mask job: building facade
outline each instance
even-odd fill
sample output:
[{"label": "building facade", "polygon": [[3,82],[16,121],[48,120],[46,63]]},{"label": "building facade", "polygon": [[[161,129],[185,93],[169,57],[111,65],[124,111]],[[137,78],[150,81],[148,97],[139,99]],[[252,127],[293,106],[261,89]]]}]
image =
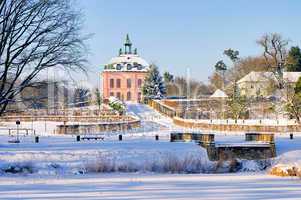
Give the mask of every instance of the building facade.
[{"label": "building facade", "polygon": [[113,58],[105,65],[101,75],[102,77],[102,85],[103,95],[104,99],[108,99],[109,97],[113,96],[123,101],[138,102],[142,101],[142,87],[144,80],[149,68],[149,64],[142,58],[138,54],[137,49],[132,50],[132,44],[128,35],[124,44],[124,49],[120,48],[118,56]]},{"label": "building facade", "polygon": [[[276,77],[275,77],[274,73],[270,72],[256,72],[252,71],[237,82],[240,92],[241,95],[249,97],[264,97],[273,96],[278,91],[275,91],[275,87],[273,87],[277,81]],[[283,81],[285,82],[285,86],[289,88],[293,88],[301,75],[301,72],[283,72]]]}]

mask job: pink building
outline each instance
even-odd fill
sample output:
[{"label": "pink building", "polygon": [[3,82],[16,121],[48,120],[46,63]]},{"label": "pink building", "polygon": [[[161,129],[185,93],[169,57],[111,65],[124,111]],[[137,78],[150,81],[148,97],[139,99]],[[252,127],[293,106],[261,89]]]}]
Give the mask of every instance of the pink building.
[{"label": "pink building", "polygon": [[149,64],[137,54],[137,48],[132,52],[132,44],[127,34],[126,39],[123,50],[122,47],[119,51],[119,56],[113,58],[106,64],[104,69],[102,73],[102,77],[103,95],[104,99],[107,99],[111,96],[117,97],[121,100],[126,101],[137,102],[141,101],[142,97],[142,93],[141,88],[143,84],[146,75],[149,68]]}]

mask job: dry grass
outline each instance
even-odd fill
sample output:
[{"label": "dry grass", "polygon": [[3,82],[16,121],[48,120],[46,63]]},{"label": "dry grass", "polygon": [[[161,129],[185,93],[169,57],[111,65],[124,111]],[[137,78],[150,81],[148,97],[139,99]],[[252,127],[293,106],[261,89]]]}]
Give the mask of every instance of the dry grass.
[{"label": "dry grass", "polygon": [[277,176],[285,177],[289,176],[296,177],[300,177],[301,179],[301,169],[299,168],[294,166],[290,167],[278,167],[280,166],[276,167],[278,166],[274,167],[269,171],[269,174]]},{"label": "dry grass", "polygon": [[185,158],[180,158],[170,153],[166,153],[161,156],[155,160],[146,160],[134,162],[129,161],[127,162],[116,162],[116,159],[112,158],[108,159],[107,156],[103,156],[101,155],[94,161],[87,162],[84,166],[86,173],[99,173],[122,172],[146,172],[169,173],[201,173],[208,172],[208,163],[204,162],[202,158],[190,155],[183,157]]}]

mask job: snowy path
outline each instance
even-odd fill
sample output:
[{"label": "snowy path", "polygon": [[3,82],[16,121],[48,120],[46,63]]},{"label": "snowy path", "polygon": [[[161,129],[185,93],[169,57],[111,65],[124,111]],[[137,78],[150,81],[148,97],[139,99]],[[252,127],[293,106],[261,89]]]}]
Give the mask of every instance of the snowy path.
[{"label": "snowy path", "polygon": [[141,121],[155,122],[160,124],[165,127],[169,128],[173,128],[174,126],[172,119],[169,118],[162,115],[156,111],[144,104],[134,104],[130,103],[128,104],[127,105],[127,113],[130,114],[134,115],[140,118]]},{"label": "snowy path", "polygon": [[101,175],[73,176],[69,177],[13,177],[0,177],[0,199],[70,199],[79,199],[83,200],[90,199],[113,199],[117,200],[130,199],[144,200],[159,199],[181,200],[200,199],[249,199],[301,199],[301,180],[298,179],[274,177],[262,174],[241,174],[189,175],[178,175],[170,174],[166,175],[160,174],[153,175],[127,174],[103,174]]}]

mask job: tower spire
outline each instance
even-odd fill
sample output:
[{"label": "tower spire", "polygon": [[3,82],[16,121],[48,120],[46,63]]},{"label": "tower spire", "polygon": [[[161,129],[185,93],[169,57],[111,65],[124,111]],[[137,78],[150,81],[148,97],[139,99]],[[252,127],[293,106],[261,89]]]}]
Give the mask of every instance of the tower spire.
[{"label": "tower spire", "polygon": [[125,49],[125,54],[129,53],[130,55],[132,52],[132,44],[129,37],[129,33],[128,35],[127,33],[125,43],[124,42]]}]

